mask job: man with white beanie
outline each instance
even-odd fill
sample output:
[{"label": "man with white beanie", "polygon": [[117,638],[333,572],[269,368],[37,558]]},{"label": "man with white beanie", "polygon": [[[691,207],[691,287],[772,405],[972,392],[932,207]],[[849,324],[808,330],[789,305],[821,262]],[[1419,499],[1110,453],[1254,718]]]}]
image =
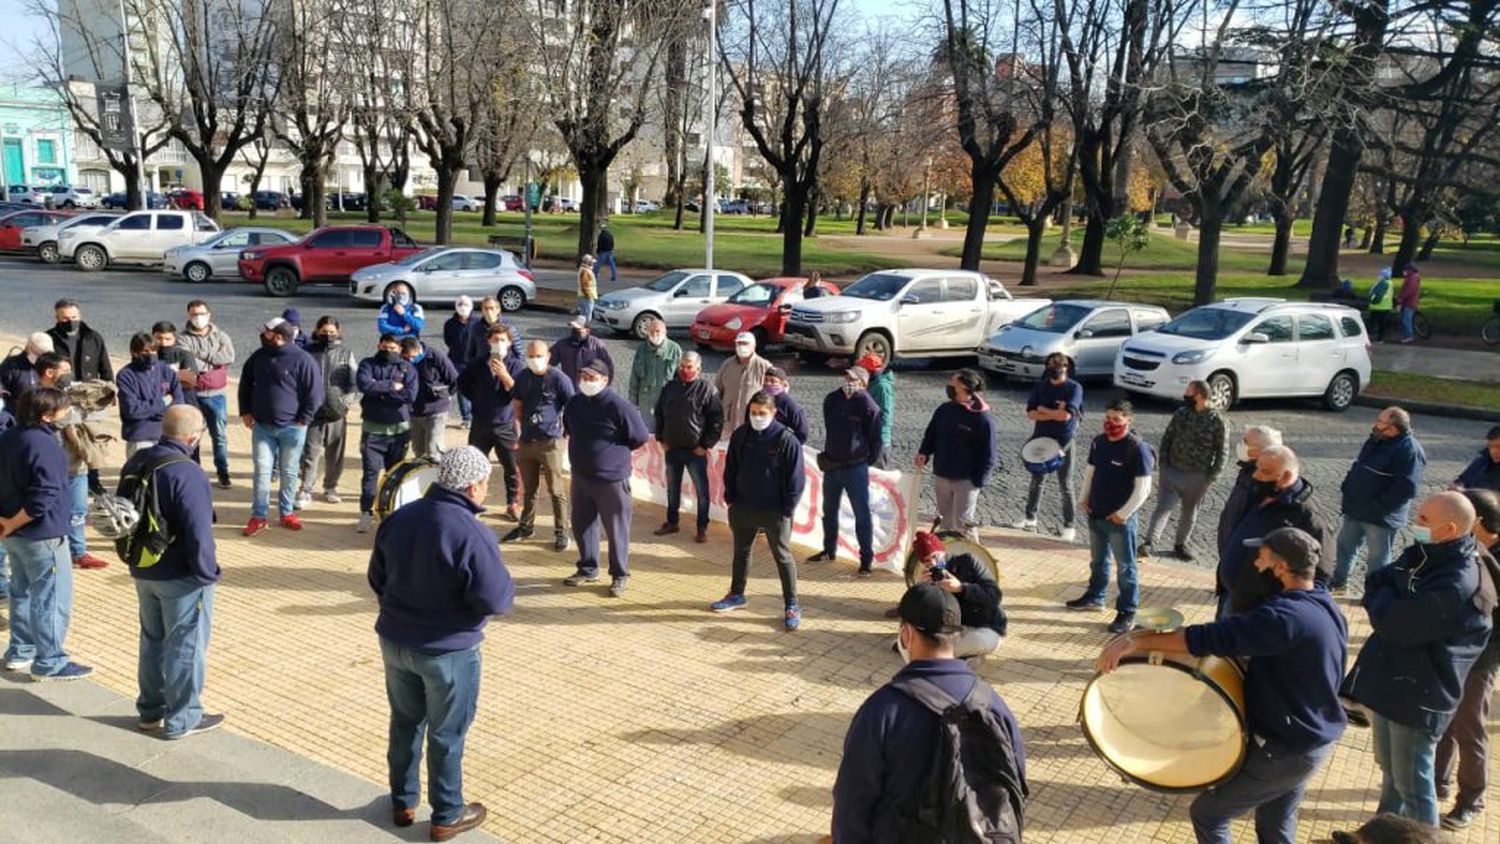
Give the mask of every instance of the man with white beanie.
[{"label": "man with white beanie", "polygon": [[0,362],[0,389],[13,407],[18,402],[21,394],[36,383],[35,363],[40,356],[54,351],[54,344],[51,336],[44,332],[36,332],[30,335],[24,348],[11,354]]},{"label": "man with white beanie", "polygon": [[771,362],[756,353],[756,340],[754,335],[748,332],[741,332],[736,336],[734,346],[735,354],[722,365],[716,376],[715,387],[721,398],[723,410],[723,423],[721,439],[727,439],[747,419],[746,407],[751,397],[762,389],[767,372],[772,368]]}]

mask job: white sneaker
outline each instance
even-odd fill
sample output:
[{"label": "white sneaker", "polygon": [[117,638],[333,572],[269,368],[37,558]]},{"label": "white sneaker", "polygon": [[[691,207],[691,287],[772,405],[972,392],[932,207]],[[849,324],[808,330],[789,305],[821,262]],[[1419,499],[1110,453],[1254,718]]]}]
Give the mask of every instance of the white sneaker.
[{"label": "white sneaker", "polygon": [[4,664],[4,670],[8,672],[24,672],[29,670],[34,660],[17,658],[6,660]]},{"label": "white sneaker", "polygon": [[363,513],[356,527],[356,532],[361,534],[368,533],[373,530],[375,521],[372,513]]},{"label": "white sneaker", "polygon": [[1076,540],[1076,529],[1073,527],[1063,527],[1059,533],[1059,539],[1064,542],[1069,543],[1074,543]]},{"label": "white sneaker", "polygon": [[296,509],[303,509],[311,505],[313,501],[311,493],[305,491],[299,493],[296,498],[295,505]]},{"label": "white sneaker", "polygon": [[343,501],[341,497],[335,490],[328,490],[324,492],[322,497],[324,502],[330,504],[339,504]]},{"label": "white sneaker", "polygon": [[1023,518],[1012,522],[1007,527],[1017,530],[1036,530],[1038,523],[1036,519]]}]

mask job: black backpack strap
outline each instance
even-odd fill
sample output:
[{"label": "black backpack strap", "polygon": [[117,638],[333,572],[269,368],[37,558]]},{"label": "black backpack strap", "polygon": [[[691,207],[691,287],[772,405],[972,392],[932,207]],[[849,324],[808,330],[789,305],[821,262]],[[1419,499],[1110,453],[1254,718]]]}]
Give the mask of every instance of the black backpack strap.
[{"label": "black backpack strap", "polygon": [[924,678],[912,677],[905,677],[892,680],[891,686],[921,704],[937,715],[944,716],[955,707],[969,708],[974,700],[981,699],[980,708],[987,708],[988,700],[982,694],[982,684],[977,677],[969,693],[961,700],[956,700],[935,683]]}]

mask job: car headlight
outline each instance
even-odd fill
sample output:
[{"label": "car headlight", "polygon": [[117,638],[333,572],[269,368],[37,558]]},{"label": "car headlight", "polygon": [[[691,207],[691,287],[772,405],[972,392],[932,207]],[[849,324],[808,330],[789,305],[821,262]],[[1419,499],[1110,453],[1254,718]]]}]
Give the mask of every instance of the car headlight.
[{"label": "car headlight", "polygon": [[732,330],[738,330],[742,327],[743,323],[742,319],[737,316],[725,323],[725,328]]},{"label": "car headlight", "polygon": [[1177,364],[1195,364],[1200,363],[1208,359],[1213,355],[1215,350],[1209,349],[1194,350],[1181,352],[1173,356],[1172,363]]},{"label": "car headlight", "polygon": [[628,302],[619,300],[600,300],[600,305],[609,310],[622,310],[628,307]]},{"label": "car headlight", "polygon": [[855,322],[860,318],[860,311],[838,311],[825,313],[824,318],[825,322],[836,324],[845,324]]}]

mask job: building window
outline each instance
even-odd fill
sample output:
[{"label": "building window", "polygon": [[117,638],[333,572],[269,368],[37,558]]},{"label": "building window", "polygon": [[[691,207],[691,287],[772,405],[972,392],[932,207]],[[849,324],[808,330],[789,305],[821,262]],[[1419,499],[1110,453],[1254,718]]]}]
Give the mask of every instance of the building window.
[{"label": "building window", "polygon": [[36,142],[38,162],[42,164],[54,164],[57,162],[56,153],[56,141],[52,139],[38,139]]}]

